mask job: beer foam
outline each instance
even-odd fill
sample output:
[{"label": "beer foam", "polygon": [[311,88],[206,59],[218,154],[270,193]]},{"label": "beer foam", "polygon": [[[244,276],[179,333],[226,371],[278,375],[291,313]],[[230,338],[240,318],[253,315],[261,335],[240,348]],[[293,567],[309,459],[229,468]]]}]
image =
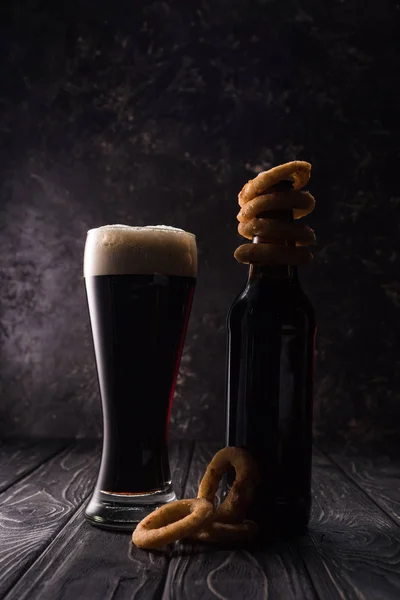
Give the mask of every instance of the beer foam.
[{"label": "beer foam", "polygon": [[104,226],[88,231],[84,256],[84,276],[130,274],[157,274],[195,277],[197,273],[197,254],[196,239],[194,235],[181,229],[163,225],[138,227],[117,224]]}]

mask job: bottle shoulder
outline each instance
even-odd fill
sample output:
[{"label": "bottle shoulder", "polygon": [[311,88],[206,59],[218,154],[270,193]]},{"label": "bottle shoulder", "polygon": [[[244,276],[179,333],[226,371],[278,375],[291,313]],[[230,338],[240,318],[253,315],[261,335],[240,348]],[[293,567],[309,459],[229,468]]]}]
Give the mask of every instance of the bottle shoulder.
[{"label": "bottle shoulder", "polygon": [[295,313],[299,313],[303,314],[311,320],[315,321],[315,315],[313,305],[298,282],[288,282],[265,282],[247,285],[245,287],[235,300],[232,305],[229,312],[229,318],[238,317],[246,315],[279,316],[284,316]]}]

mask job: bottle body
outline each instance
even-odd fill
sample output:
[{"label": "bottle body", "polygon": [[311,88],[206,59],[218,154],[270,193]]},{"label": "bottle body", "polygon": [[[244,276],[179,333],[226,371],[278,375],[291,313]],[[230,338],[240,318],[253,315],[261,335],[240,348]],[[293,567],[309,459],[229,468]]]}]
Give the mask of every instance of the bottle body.
[{"label": "bottle body", "polygon": [[303,292],[295,274],[288,276],[271,276],[266,269],[262,272],[250,275],[246,288],[233,304],[228,317],[227,445],[247,448],[259,465],[261,480],[249,516],[258,522],[264,535],[275,534],[294,535],[301,534],[307,527],[310,512],[311,496],[312,413],[315,318],[313,307]]}]

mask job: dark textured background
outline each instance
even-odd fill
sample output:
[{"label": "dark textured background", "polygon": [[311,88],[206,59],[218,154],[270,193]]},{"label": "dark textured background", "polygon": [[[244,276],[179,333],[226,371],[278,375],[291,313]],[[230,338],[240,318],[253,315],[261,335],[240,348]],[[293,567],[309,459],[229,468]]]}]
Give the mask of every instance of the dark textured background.
[{"label": "dark textured background", "polygon": [[235,217],[237,192],[248,178],[274,164],[297,157],[313,162],[312,190],[318,206],[307,222],[316,228],[320,243],[313,265],[302,273],[304,285],[317,308],[319,327],[316,384],[316,432],[326,442],[395,442],[400,422],[400,368],[399,195],[398,181],[400,146],[398,83],[400,65],[399,4],[390,1],[246,0],[126,2],[44,2],[3,0],[0,7],[1,59],[0,133],[1,151],[0,262],[1,292],[0,433],[4,435],[100,435],[101,417],[81,270],[86,229],[106,223],[173,224],[197,233],[200,257],[199,280],[173,413],[172,433],[187,437],[218,437],[223,433],[225,313],[245,280],[247,270],[235,262],[231,254],[238,242]]}]

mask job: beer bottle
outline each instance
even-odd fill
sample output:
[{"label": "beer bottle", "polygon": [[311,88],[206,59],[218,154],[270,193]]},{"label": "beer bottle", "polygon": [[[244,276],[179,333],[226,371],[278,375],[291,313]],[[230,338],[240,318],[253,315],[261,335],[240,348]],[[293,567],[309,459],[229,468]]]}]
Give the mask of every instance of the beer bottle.
[{"label": "beer bottle", "polygon": [[[271,535],[298,535],[306,530],[309,519],[311,499],[310,489],[312,444],[313,364],[316,326],[313,306],[300,285],[296,267],[288,265],[266,266],[250,265],[247,283],[231,307],[228,318],[227,411],[226,441],[229,446],[243,447],[251,453],[258,463],[261,479],[249,516],[259,524],[263,537]],[[252,243],[264,243],[257,236]],[[284,213],[291,219],[292,211]]]}]

